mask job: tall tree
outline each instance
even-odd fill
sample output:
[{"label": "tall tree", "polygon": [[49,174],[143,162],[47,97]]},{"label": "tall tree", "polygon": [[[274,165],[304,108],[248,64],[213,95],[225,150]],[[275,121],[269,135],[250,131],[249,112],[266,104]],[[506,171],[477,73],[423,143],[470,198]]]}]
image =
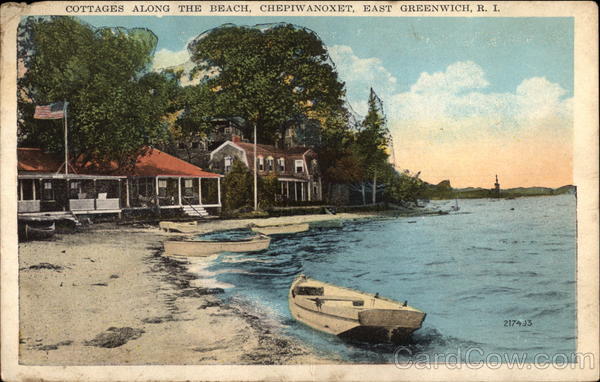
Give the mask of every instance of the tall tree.
[{"label": "tall tree", "polygon": [[[365,170],[365,174],[372,179],[372,204],[376,203],[377,179],[379,174],[384,172],[387,165],[387,159],[389,155],[387,152],[389,139],[389,131],[386,126],[386,118],[383,109],[382,101],[371,87],[368,103],[368,112],[362,123],[361,128],[357,135],[356,140],[357,151],[360,153]],[[363,181],[362,189],[363,191],[363,203],[365,202],[364,197],[364,189],[365,185]]]},{"label": "tall tree", "polygon": [[[259,139],[264,143],[274,143],[278,131],[283,123],[300,115],[307,116],[309,112],[322,113],[343,104],[344,84],[339,79],[322,41],[312,31],[289,24],[276,24],[271,26],[248,27],[225,25],[202,34],[189,44],[188,49],[196,66],[195,72],[206,73],[205,82],[214,93],[215,101],[215,112],[243,118],[252,130],[255,142]],[[255,162],[254,167],[254,204],[257,209],[257,179]]]},{"label": "tall tree", "polygon": [[144,146],[156,144],[165,138],[167,131],[163,116],[171,109],[177,107],[171,101],[177,89],[177,80],[148,71],[158,38],[148,29],[136,29],[108,28],[96,29],[73,18],[61,17],[28,18],[21,23],[19,33],[19,58],[23,74],[19,81],[19,88],[21,117],[19,130],[22,144],[37,145],[58,153],[63,153],[62,124],[57,121],[41,121],[31,119],[33,106],[64,100],[68,102],[69,149],[71,156],[95,163],[113,160],[123,166],[131,165]]}]

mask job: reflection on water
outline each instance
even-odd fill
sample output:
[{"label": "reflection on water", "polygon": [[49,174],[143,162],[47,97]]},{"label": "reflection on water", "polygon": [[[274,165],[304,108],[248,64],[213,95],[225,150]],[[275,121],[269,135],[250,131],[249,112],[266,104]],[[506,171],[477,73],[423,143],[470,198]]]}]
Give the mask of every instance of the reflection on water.
[{"label": "reflection on water", "polygon": [[[551,354],[575,352],[576,339],[575,322],[575,245],[576,241],[575,197],[571,195],[550,197],[522,198],[511,200],[461,200],[461,214],[436,216],[348,221],[342,228],[320,229],[273,239],[270,248],[264,252],[247,254],[223,254],[195,269],[205,280],[211,278],[228,287],[226,295],[268,312],[268,319],[278,321],[288,333],[321,350],[335,353],[353,362],[393,362],[394,347],[390,345],[369,345],[344,342],[335,337],[315,331],[291,319],[287,305],[287,291],[293,278],[301,273],[332,283],[408,302],[428,314],[422,329],[414,333],[410,347],[412,354],[463,353],[471,346],[482,349],[474,355],[483,357],[491,352],[526,353],[530,361],[536,352],[543,351]],[[206,235],[202,238],[243,238],[251,234],[246,229]],[[532,320],[529,327],[505,327],[505,320]],[[437,202],[441,208],[449,210],[454,201]]]}]

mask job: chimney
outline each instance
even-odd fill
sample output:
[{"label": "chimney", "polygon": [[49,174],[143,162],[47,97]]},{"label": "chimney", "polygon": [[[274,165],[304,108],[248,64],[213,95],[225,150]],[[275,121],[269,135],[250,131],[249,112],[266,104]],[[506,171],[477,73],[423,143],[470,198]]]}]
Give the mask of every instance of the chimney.
[{"label": "chimney", "polygon": [[238,135],[232,135],[232,142],[237,143],[237,142],[241,142],[241,137]]}]

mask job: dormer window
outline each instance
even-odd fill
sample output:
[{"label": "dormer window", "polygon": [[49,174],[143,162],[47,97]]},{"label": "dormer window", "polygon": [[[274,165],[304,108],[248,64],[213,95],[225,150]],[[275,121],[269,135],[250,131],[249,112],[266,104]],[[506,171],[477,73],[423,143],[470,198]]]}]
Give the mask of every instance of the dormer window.
[{"label": "dormer window", "polygon": [[274,158],[272,157],[268,157],[267,160],[267,171],[274,171]]},{"label": "dormer window", "polygon": [[261,156],[260,156],[256,159],[258,159],[258,170],[260,171],[264,171],[264,158]]},{"label": "dormer window", "polygon": [[231,169],[233,162],[233,158],[230,156],[226,156],[224,159],[224,169],[225,173],[228,173]]},{"label": "dormer window", "polygon": [[296,173],[300,173],[303,172],[304,168],[304,162],[301,158],[300,160],[295,160],[295,171]]},{"label": "dormer window", "polygon": [[285,170],[285,159],[283,158],[278,158],[278,171],[280,172],[284,172]]}]

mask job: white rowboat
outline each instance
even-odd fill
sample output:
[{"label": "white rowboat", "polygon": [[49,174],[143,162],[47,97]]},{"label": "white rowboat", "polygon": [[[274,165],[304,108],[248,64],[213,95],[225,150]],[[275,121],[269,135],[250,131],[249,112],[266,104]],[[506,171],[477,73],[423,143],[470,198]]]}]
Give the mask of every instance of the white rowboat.
[{"label": "white rowboat", "polygon": [[163,242],[165,256],[179,257],[183,256],[194,257],[201,257],[208,256],[222,252],[254,252],[264,250],[268,248],[270,243],[270,236],[259,235],[246,240],[230,241],[213,241],[191,240],[167,240]]},{"label": "white rowboat", "polygon": [[369,342],[404,342],[416,330],[420,328],[426,315],[424,312],[393,300],[311,279],[301,275],[294,280],[290,288],[288,297],[290,312],[295,319],[317,330],[345,338],[354,339]]},{"label": "white rowboat", "polygon": [[269,226],[252,226],[252,231],[260,233],[264,235],[275,235],[290,234],[308,231],[309,229],[309,223],[300,223],[298,224],[275,225]]}]

